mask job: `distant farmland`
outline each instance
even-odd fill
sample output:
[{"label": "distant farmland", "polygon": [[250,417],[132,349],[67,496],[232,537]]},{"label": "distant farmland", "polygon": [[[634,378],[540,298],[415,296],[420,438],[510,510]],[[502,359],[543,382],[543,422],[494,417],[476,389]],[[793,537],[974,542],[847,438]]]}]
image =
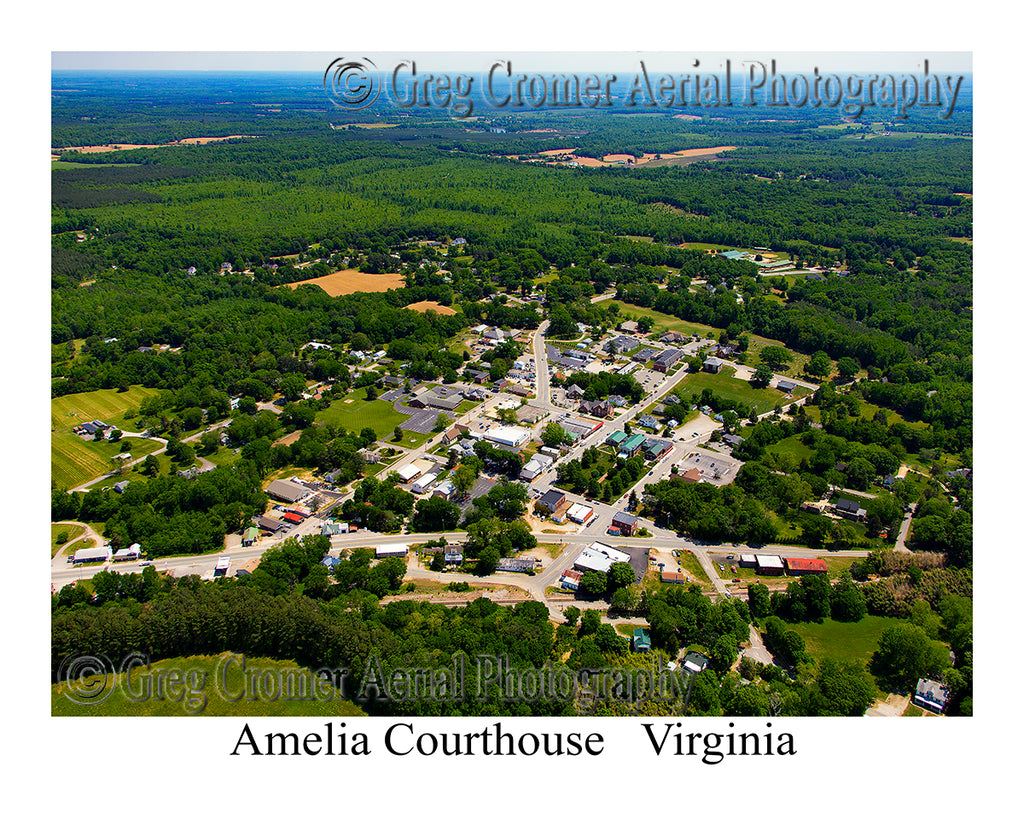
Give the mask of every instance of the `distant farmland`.
[{"label": "distant farmland", "polygon": [[[122,424],[125,411],[138,408],[145,399],[155,394],[159,390],[134,385],[126,392],[120,393],[113,389],[74,394],[51,399],[51,479],[59,486],[71,488],[111,470],[111,458],[120,452],[120,443],[96,442],[73,433],[71,428],[85,421],[99,420],[116,425]],[[132,459],[160,449],[160,443],[144,439],[132,438]]]},{"label": "distant farmland", "polygon": [[328,275],[297,282],[288,283],[283,286],[293,289],[301,285],[313,284],[318,286],[331,296],[337,296],[360,292],[380,292],[404,287],[404,277],[399,274],[368,274],[355,270],[343,270]]}]

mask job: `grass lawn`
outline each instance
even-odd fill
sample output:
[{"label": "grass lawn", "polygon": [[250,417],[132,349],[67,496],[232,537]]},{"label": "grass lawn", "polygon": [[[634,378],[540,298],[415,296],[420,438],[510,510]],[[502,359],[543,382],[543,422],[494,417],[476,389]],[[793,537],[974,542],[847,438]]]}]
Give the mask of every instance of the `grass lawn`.
[{"label": "grass lawn", "polygon": [[755,388],[750,383],[726,374],[724,370],[717,374],[702,372],[688,374],[674,391],[677,395],[700,396],[704,389],[710,389],[720,398],[738,401],[749,407],[754,407],[759,414],[771,411],[777,404],[781,404],[790,400],[786,395],[771,387]]},{"label": "grass lawn", "polygon": [[778,454],[790,454],[796,457],[799,461],[812,458],[814,454],[813,450],[801,441],[801,435],[794,435],[777,442],[766,447],[767,452]]},{"label": "grass lawn", "polygon": [[614,299],[601,303],[604,307],[615,303],[620,308],[619,321],[625,321],[630,319],[637,320],[643,317],[649,317],[654,323],[651,333],[651,338],[656,338],[668,331],[677,331],[688,335],[696,333],[703,337],[712,335],[716,338],[720,331],[710,326],[686,321],[648,308],[630,304]]},{"label": "grass lawn", "polygon": [[[145,399],[157,393],[155,389],[133,386],[128,391],[120,393],[113,389],[74,394],[51,399],[51,478],[60,486],[71,488],[111,470],[111,457],[119,453],[121,443],[97,442],[81,437],[71,431],[72,427],[86,421],[99,420],[119,427],[123,425],[125,411],[137,409]],[[132,439],[134,458],[159,449],[160,444],[144,439]]]},{"label": "grass lawn", "polygon": [[408,420],[408,416],[396,411],[390,403],[382,400],[367,402],[365,388],[359,388],[351,392],[346,396],[331,403],[329,407],[317,413],[317,421],[358,434],[362,429],[369,427],[382,439],[392,434],[396,426]]},{"label": "grass lawn", "polygon": [[[710,584],[710,579],[702,566],[696,557],[692,552],[685,550],[681,550],[677,559],[679,565],[683,571],[696,578],[697,582],[701,584]],[[665,567],[671,570],[668,564]]]},{"label": "grass lawn", "polygon": [[236,455],[232,447],[220,446],[215,452],[202,457],[218,466],[225,466],[234,464],[241,459],[240,453]]},{"label": "grass lawn", "polygon": [[85,532],[84,527],[68,524],[51,524],[51,559],[62,548],[64,544],[57,544],[57,538],[63,533],[67,534],[67,542],[73,540]]},{"label": "grass lawn", "polygon": [[[68,698],[69,685],[64,683],[51,686],[51,716],[58,716],[279,716],[317,716],[328,717],[365,715],[361,708],[343,698],[340,690],[312,685],[313,672],[293,662],[245,657],[246,675],[254,673],[252,687],[265,680],[268,685],[266,692],[255,688],[236,702],[230,701],[244,691],[240,654],[237,662],[221,666],[228,653],[217,656],[196,656],[163,660],[134,670],[132,674],[132,688],[135,693],[129,699],[125,677],[109,674],[105,677],[107,697],[94,704],[79,704]],[[183,683],[177,691],[185,693],[175,703],[166,693],[159,699],[154,686],[146,697],[146,682],[155,683],[154,676],[160,672],[171,673],[176,670],[181,673]],[[73,690],[84,691],[92,680],[99,690],[99,676],[81,681]],[[276,691],[269,686],[279,684]]]},{"label": "grass lawn", "polygon": [[821,623],[805,623],[787,624],[787,628],[792,628],[804,639],[808,654],[816,660],[827,656],[842,661],[853,661],[867,665],[883,631],[892,626],[905,621],[895,618],[870,615],[855,623],[843,623],[828,619]]}]

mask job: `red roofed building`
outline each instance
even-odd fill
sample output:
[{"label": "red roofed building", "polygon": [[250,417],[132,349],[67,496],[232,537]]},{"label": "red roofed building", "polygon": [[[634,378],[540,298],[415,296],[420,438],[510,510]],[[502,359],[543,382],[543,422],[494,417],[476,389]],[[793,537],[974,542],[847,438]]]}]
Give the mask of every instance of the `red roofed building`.
[{"label": "red roofed building", "polygon": [[301,523],[304,518],[300,515],[294,512],[288,511],[283,516],[283,520],[292,523]]},{"label": "red roofed building", "polygon": [[701,475],[700,470],[694,467],[681,474],[680,478],[683,482],[692,483],[698,483],[701,479]]},{"label": "red roofed building", "polygon": [[792,575],[819,574],[824,574],[828,571],[825,561],[820,559],[786,558],[786,562],[787,574]]},{"label": "red roofed building", "polygon": [[685,574],[679,572],[663,571],[661,573],[661,580],[663,583],[682,584],[689,582]]}]

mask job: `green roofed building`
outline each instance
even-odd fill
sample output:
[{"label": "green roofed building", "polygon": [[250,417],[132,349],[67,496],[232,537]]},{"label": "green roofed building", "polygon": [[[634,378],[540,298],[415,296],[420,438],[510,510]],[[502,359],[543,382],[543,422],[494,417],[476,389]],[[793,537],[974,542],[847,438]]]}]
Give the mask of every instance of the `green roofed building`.
[{"label": "green roofed building", "polygon": [[247,546],[251,545],[259,538],[259,529],[254,526],[250,526],[245,531],[242,538],[242,545]]},{"label": "green roofed building", "polygon": [[617,430],[609,435],[606,439],[606,443],[615,446],[626,440],[627,436],[625,432],[621,430]]},{"label": "green roofed building", "polygon": [[621,443],[620,452],[628,457],[635,453],[644,443],[647,438],[643,435],[638,433],[631,436]]},{"label": "green roofed building", "polygon": [[633,633],[632,644],[632,651],[640,653],[646,653],[651,651],[651,642],[648,632],[642,628],[636,628]]}]

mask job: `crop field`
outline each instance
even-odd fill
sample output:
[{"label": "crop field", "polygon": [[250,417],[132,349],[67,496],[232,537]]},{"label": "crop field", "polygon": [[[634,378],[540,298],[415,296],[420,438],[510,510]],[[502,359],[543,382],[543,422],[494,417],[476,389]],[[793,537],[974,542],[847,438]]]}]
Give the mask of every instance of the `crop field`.
[{"label": "crop field", "polygon": [[[250,686],[266,685],[266,690],[252,688],[245,696],[239,697],[245,686],[241,664],[242,656],[225,653],[218,656],[195,656],[162,660],[133,670],[130,693],[125,675],[108,674],[77,681],[73,687],[66,683],[51,685],[51,716],[235,716],[317,716],[330,717],[361,716],[365,713],[335,688],[310,687],[314,672],[293,662],[244,657],[245,670]],[[159,695],[155,681],[159,673],[169,674],[178,671],[182,683],[175,696]],[[91,703],[81,704],[69,698],[75,692],[92,691],[99,692]],[[147,680],[150,685],[147,697]]]},{"label": "crop field", "polygon": [[441,315],[455,315],[457,311],[450,307],[441,304],[435,301],[422,301],[407,305],[405,309],[409,309],[419,312],[425,312],[431,309]]},{"label": "crop field", "polygon": [[404,287],[404,277],[399,274],[369,274],[350,269],[336,272],[331,274],[299,282],[288,283],[283,286],[293,289],[301,285],[313,284],[319,287],[331,296],[347,295],[358,292],[380,292]]},{"label": "crop field", "polygon": [[[61,486],[71,488],[111,470],[111,458],[120,452],[120,444],[106,441],[96,442],[73,433],[71,428],[85,421],[99,420],[119,426],[123,421],[124,413],[130,409],[137,409],[146,398],[159,392],[155,389],[133,386],[126,392],[120,393],[112,389],[69,395],[51,399],[51,479]],[[145,439],[131,438],[133,459],[160,449],[160,443]]]}]

